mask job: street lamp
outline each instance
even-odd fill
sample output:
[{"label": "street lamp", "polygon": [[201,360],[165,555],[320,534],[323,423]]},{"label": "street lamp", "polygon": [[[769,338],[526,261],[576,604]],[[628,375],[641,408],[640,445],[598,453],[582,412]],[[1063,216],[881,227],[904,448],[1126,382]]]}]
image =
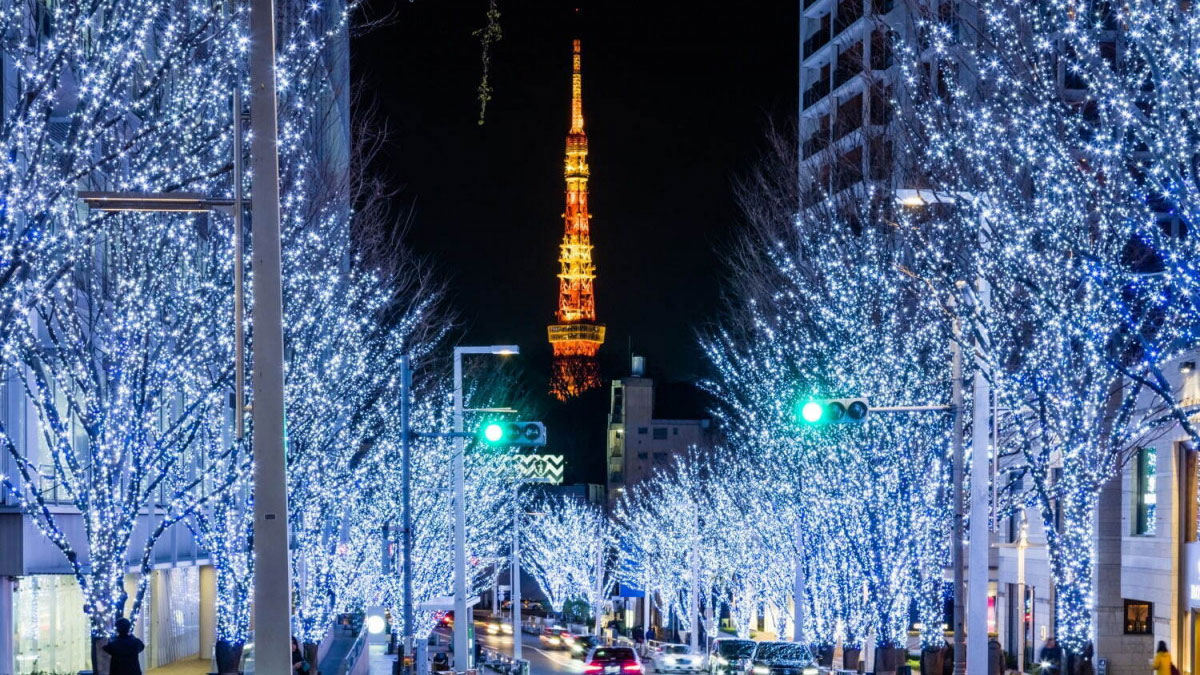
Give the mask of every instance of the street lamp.
[{"label": "street lamp", "polygon": [[[986,335],[978,335],[975,341],[976,366],[973,379],[972,442],[968,558],[969,583],[967,587],[966,618],[969,622],[964,639],[962,601],[963,592],[962,521],[962,457],[961,428],[956,424],[955,455],[953,460],[955,514],[954,518],[955,640],[966,647],[965,659],[961,649],[955,651],[956,673],[987,672],[987,647],[989,512],[988,496],[994,467],[988,464],[991,421],[989,417],[990,387],[984,373],[983,351],[986,347]],[[988,206],[987,198],[960,191],[942,192],[924,189],[899,189],[894,192],[897,202],[905,206],[918,208],[933,204],[955,204],[961,200]],[[977,312],[986,312],[990,307],[990,284],[981,277],[976,277]],[[982,237],[989,228],[982,209],[979,215],[978,236]],[[961,362],[955,376],[957,382],[961,377]]]},{"label": "street lamp", "polygon": [[520,353],[517,345],[492,345],[488,346],[459,346],[454,348],[454,418],[455,448],[453,464],[454,494],[454,609],[453,644],[457,670],[465,670],[471,668],[473,657],[469,642],[468,629],[473,625],[468,613],[466,598],[466,531],[464,498],[465,466],[464,409],[462,359],[463,355],[514,355]]}]

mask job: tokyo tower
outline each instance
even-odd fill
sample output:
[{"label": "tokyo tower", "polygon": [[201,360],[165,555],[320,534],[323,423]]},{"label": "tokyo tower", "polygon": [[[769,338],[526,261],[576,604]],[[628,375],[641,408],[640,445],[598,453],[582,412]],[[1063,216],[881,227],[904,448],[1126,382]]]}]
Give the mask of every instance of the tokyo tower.
[{"label": "tokyo tower", "polygon": [[557,322],[548,326],[548,338],[553,350],[553,369],[550,387],[551,394],[563,401],[602,385],[596,356],[605,336],[605,326],[596,322],[594,291],[595,269],[592,259],[588,205],[588,145],[582,112],[581,51],[580,39],[573,42],[571,125],[566,141],[565,173],[566,187],[566,209],[563,215],[564,229],[559,258],[560,265]]}]

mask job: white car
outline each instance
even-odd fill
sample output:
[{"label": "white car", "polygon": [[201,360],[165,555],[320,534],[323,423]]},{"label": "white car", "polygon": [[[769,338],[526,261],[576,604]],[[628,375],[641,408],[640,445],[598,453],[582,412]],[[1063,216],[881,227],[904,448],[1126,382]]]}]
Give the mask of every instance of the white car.
[{"label": "white car", "polygon": [[656,651],[653,661],[653,668],[655,673],[695,673],[704,670],[704,656],[700,654],[694,654],[686,644],[662,644]]}]

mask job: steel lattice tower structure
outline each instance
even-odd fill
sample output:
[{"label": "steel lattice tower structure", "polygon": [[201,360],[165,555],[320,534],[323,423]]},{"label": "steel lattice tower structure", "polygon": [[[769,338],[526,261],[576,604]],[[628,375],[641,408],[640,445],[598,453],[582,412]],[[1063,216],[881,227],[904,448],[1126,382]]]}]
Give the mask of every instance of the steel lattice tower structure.
[{"label": "steel lattice tower structure", "polygon": [[566,209],[563,215],[564,233],[560,249],[559,295],[556,323],[548,326],[548,338],[553,350],[553,370],[550,387],[551,393],[562,401],[602,385],[596,355],[604,340],[605,326],[596,322],[594,291],[595,269],[592,258],[588,204],[588,141],[585,133],[582,106],[581,43],[577,38],[573,43],[571,125],[566,141],[565,173],[566,187]]}]

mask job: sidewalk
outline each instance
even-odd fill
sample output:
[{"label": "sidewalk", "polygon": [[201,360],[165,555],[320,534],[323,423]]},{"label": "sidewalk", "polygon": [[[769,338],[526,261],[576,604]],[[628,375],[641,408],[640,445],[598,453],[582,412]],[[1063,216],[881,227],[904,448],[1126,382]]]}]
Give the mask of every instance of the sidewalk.
[{"label": "sidewalk", "polygon": [[203,659],[184,659],[161,667],[147,670],[145,675],[207,675],[210,671],[211,661]]},{"label": "sidewalk", "polygon": [[368,644],[368,650],[369,658],[368,671],[369,675],[392,675],[392,670],[395,659],[395,654],[386,654],[387,648],[387,638],[386,633],[376,636],[370,636]]}]

